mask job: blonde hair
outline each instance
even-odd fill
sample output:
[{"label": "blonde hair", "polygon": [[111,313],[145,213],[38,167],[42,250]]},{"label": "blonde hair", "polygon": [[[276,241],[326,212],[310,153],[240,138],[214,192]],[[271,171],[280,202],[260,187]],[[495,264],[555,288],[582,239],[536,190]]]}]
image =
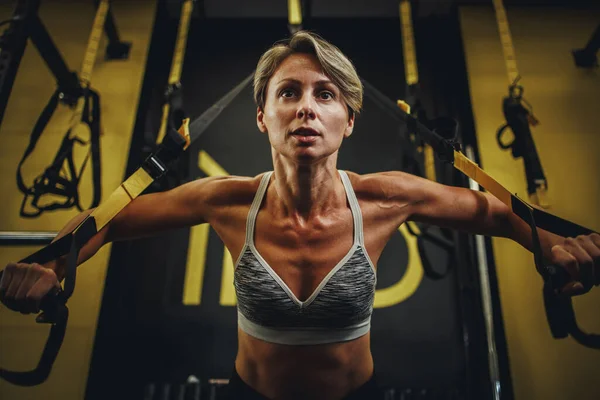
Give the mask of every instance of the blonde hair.
[{"label": "blonde hair", "polygon": [[351,114],[358,114],[362,108],[363,88],[359,77],[351,61],[335,46],[314,33],[306,31],[298,31],[288,39],[276,43],[260,57],[255,73],[253,85],[254,89],[254,99],[259,108],[264,109],[267,83],[277,68],[289,55],[300,53],[315,55],[324,72],[340,90]]}]

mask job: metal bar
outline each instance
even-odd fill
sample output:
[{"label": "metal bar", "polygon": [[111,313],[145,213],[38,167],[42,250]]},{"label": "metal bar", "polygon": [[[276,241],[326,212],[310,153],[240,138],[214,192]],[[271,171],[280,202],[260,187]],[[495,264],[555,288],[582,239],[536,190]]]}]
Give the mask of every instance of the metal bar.
[{"label": "metal bar", "polygon": [[60,88],[69,89],[73,89],[79,86],[76,74],[70,71],[67,65],[42,22],[37,14],[32,17],[30,28],[30,38],[56,79]]},{"label": "metal bar", "polygon": [[575,62],[578,67],[589,68],[598,67],[597,55],[596,54],[600,48],[600,25],[598,25],[595,30],[587,44],[584,48],[574,50],[573,53],[575,60]]},{"label": "metal bar", "polygon": [[592,36],[591,36],[589,41],[584,49],[587,53],[593,54],[597,53],[600,48],[600,23],[596,28]]},{"label": "metal bar", "polygon": [[0,231],[0,246],[15,245],[34,245],[49,244],[57,236],[57,232],[31,231]]},{"label": "metal bar", "polygon": [[8,101],[21,60],[27,44],[27,40],[29,36],[29,28],[31,21],[31,16],[36,15],[39,7],[40,0],[19,0],[16,5],[12,15],[13,21],[10,22],[8,28],[2,33],[0,43],[0,124],[1,124]]},{"label": "metal bar", "polygon": [[[488,358],[490,378],[492,384],[493,396],[493,400],[500,400],[501,390],[501,385],[497,352],[495,340],[493,320],[493,312],[486,251],[485,246],[484,237],[480,235],[475,235],[475,240],[481,289],[481,293],[487,339],[488,349]],[[469,159],[474,160],[474,149],[470,146],[465,146],[466,154]],[[479,184],[469,177],[469,183],[470,189],[479,191]]]}]

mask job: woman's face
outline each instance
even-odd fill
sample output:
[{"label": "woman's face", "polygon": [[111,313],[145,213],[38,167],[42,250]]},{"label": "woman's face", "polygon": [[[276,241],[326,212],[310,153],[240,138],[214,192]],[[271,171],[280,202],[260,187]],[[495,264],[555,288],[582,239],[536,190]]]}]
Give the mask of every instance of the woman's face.
[{"label": "woman's face", "polygon": [[307,54],[292,54],[283,61],[269,80],[265,93],[265,103],[263,111],[259,108],[257,112],[257,124],[261,132],[268,134],[271,145],[276,153],[298,164],[312,164],[328,157],[338,151],[344,138],[351,135],[355,118],[349,116],[348,109],[340,91],[324,73],[315,56]]}]

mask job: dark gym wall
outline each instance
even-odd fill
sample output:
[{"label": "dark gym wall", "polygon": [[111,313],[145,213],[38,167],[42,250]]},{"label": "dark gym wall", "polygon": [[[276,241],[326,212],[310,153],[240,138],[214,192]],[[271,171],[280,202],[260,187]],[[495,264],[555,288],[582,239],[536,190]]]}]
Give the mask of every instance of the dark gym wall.
[{"label": "dark gym wall", "polygon": [[[548,182],[549,212],[596,230],[600,230],[600,186],[598,176],[600,169],[600,139],[598,106],[600,102],[600,71],[579,69],[575,66],[571,51],[585,46],[600,20],[600,9],[575,10],[542,7],[522,8],[509,7],[507,12],[514,43],[517,63],[525,90],[524,94],[541,124],[531,130]],[[508,240],[494,238],[493,243],[515,398],[519,400],[530,399],[600,399],[600,387],[597,383],[597,367],[600,363],[600,353],[577,344],[573,339],[553,340],[543,311],[542,282],[534,267],[532,255],[518,245]],[[503,122],[501,100],[507,93],[508,81],[492,6],[462,8],[461,18],[472,100],[479,146],[484,169],[510,190],[522,198],[528,198],[522,160],[514,160],[509,151],[504,151],[496,144],[496,131]],[[594,288],[590,293],[573,299],[578,323],[585,332],[598,334],[600,330],[598,311],[600,303],[600,290]]]},{"label": "dark gym wall", "polygon": [[[104,61],[104,52],[106,41],[102,40],[98,57],[92,76],[92,87],[99,92],[102,112],[101,128],[102,188],[105,197],[122,182],[136,114],[154,16],[155,1],[139,1],[114,1],[112,9],[117,27],[122,40],[133,42],[129,59],[125,61]],[[0,210],[0,231],[58,231],[79,212],[75,209],[45,213],[37,219],[25,219],[18,216],[23,197],[16,185],[16,167],[26,148],[34,124],[56,88],[56,81],[33,44],[29,41],[20,66],[0,129],[0,191],[3,195]],[[0,399],[80,399],[84,397],[106,270],[111,249],[108,244],[93,258],[78,269],[76,289],[69,302],[70,316],[64,342],[48,380],[41,385],[32,387],[18,387],[0,379]],[[79,71],[95,13],[92,1],[41,1],[39,16],[70,69]],[[0,306],[0,367],[11,370],[24,371],[33,369],[40,358],[48,333],[48,326],[35,323],[35,314],[25,316]],[[59,106],[33,153],[23,167],[24,179],[28,185],[50,164],[67,129],[71,113],[67,107]],[[1,247],[0,252],[0,269],[10,262],[15,262],[36,251],[39,247]],[[92,194],[90,175],[84,175],[80,188],[83,204],[89,204]],[[11,18],[15,1],[3,1],[0,7],[0,21]]]}]

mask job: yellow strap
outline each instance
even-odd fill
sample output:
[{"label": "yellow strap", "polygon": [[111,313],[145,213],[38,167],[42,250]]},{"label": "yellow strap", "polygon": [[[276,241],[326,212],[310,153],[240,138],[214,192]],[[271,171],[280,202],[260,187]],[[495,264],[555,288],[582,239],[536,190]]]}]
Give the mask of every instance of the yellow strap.
[{"label": "yellow strap", "polygon": [[[108,199],[97,207],[90,215],[95,219],[97,232],[105,226],[126,206],[143,192],[147,187],[151,185],[154,180],[141,166],[111,194]],[[187,145],[183,149],[189,147],[189,119],[185,119],[178,132],[182,137],[186,138]]]},{"label": "yellow strap", "polygon": [[402,100],[397,100],[397,104],[399,108],[405,112],[406,114],[410,114],[411,110],[411,109],[409,104]]},{"label": "yellow strap", "polygon": [[168,102],[166,102],[163,106],[163,110],[161,120],[161,124],[159,130],[159,132],[156,139],[156,144],[160,144],[164,138],[166,131],[168,122],[168,118],[170,110],[170,106]]},{"label": "yellow strap", "polygon": [[504,6],[502,0],[493,0],[493,4],[495,9],[495,13],[505,61],[509,83],[512,84],[519,75],[516,62],[516,58],[513,44]]},{"label": "yellow strap", "polygon": [[[187,41],[193,8],[193,0],[185,0],[182,5],[180,21],[179,23],[177,36],[168,83],[172,85],[178,84],[180,82],[182,69],[184,60]],[[164,138],[167,128],[168,122],[168,118],[170,111],[170,106],[168,102],[163,105],[163,109],[161,123],[156,140],[156,144],[160,144]]]},{"label": "yellow strap", "polygon": [[[506,12],[502,0],[493,0],[493,4],[495,9],[495,14],[502,46],[509,84],[513,85],[520,76],[517,66],[515,52],[512,37],[507,19]],[[550,204],[547,197],[547,189],[545,185],[541,184],[536,186],[536,192],[530,196],[530,201],[544,208],[549,208]],[[531,126],[535,126],[540,123],[533,114],[529,111],[527,118]]]},{"label": "yellow strap", "polygon": [[300,2],[300,0],[288,0],[288,21],[290,25],[302,25],[302,12]]},{"label": "yellow strap", "polygon": [[512,206],[511,193],[493,178],[489,175],[475,163],[468,158],[462,153],[455,150],[454,153],[454,164],[455,168],[464,173],[464,174],[472,179],[505,204],[512,210]]},{"label": "yellow strap", "polygon": [[139,168],[124,182],[113,192],[105,202],[91,213],[91,216],[95,218],[97,231],[101,229],[128,204],[146,189],[153,181],[152,177],[146,173],[145,169]]},{"label": "yellow strap", "polygon": [[403,44],[403,50],[405,70],[405,77],[407,85],[413,85],[418,83],[418,72],[416,58],[412,20],[411,8],[409,0],[401,0],[399,5],[400,13],[401,29]]},{"label": "yellow strap", "polygon": [[91,80],[91,76],[97,56],[99,44],[103,33],[103,29],[109,8],[109,0],[102,0],[100,3],[96,13],[83,61],[82,68],[80,74],[80,82],[83,88],[89,87]]},{"label": "yellow strap", "polygon": [[531,194],[529,198],[531,202],[543,208],[550,208],[551,206],[548,197],[546,184],[542,183],[536,187],[536,192]]},{"label": "yellow strap", "polygon": [[[399,4],[400,16],[405,72],[405,78],[407,85],[411,86],[418,84],[418,71],[415,46],[414,41],[414,34],[412,22],[412,16],[410,0],[401,0]],[[426,143],[423,150],[424,151],[425,177],[430,180],[436,181],[435,161],[433,149]],[[398,105],[406,112],[410,115],[410,107],[404,102],[398,100]]]},{"label": "yellow strap", "polygon": [[183,62],[184,60],[188,34],[193,8],[193,0],[186,0],[183,2],[180,22],[178,27],[178,31],[174,55],[169,78],[169,84],[177,84],[180,80]]},{"label": "yellow strap", "polygon": [[[99,44],[103,33],[103,30],[109,8],[109,0],[102,0],[99,5],[93,23],[92,28],[84,56],[81,70],[79,78],[80,84],[83,89],[89,88],[91,81],[91,77],[93,69],[97,56]],[[83,113],[85,105],[85,98],[80,96],[73,111],[69,125],[72,136],[76,135],[76,128],[81,122],[81,117]]]},{"label": "yellow strap", "polygon": [[430,180],[435,181],[437,180],[436,177],[435,161],[433,148],[429,145],[425,143],[424,153],[424,157],[425,177]]}]

